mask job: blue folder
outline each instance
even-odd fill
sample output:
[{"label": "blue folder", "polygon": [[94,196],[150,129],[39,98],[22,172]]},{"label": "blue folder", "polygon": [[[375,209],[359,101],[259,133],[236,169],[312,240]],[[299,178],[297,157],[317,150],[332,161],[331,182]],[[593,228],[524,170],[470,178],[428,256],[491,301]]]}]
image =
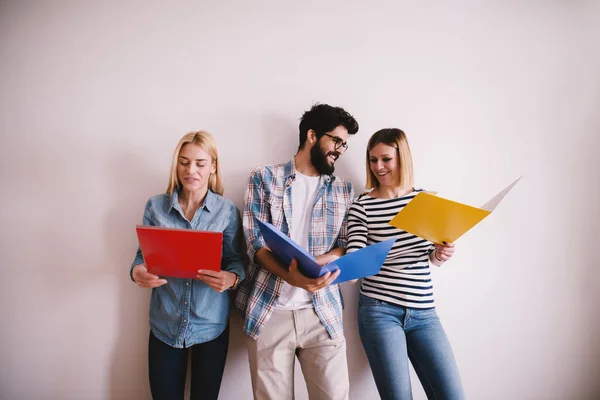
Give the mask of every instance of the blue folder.
[{"label": "blue folder", "polygon": [[257,220],[263,238],[270,249],[286,266],[290,264],[293,258],[297,259],[300,271],[309,278],[317,278],[323,275],[329,271],[333,272],[339,269],[341,270],[340,274],[333,283],[334,284],[377,274],[384,262],[396,239],[394,238],[368,246],[355,252],[347,254],[332,262],[324,266],[320,266],[316,261],[314,257],[271,224],[262,222]]}]

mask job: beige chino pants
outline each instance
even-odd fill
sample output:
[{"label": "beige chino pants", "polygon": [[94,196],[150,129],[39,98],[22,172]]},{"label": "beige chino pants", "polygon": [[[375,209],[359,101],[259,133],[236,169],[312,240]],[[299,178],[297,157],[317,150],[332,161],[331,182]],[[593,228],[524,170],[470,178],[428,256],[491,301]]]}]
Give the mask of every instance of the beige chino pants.
[{"label": "beige chino pants", "polygon": [[294,400],[294,374],[295,356],[299,361],[307,387],[310,400],[348,400],[349,384],[346,354],[346,344],[344,336],[335,339],[331,339],[325,328],[321,323],[313,308],[298,310],[275,310],[260,334],[258,340],[247,338],[247,343],[254,399],[259,400]]}]

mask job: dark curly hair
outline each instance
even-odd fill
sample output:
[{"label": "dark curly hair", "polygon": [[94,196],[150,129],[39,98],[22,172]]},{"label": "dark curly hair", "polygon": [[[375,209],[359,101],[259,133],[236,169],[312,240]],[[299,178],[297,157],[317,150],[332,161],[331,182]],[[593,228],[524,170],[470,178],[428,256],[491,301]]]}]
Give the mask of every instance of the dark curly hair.
[{"label": "dark curly hair", "polygon": [[318,141],[325,133],[330,132],[340,125],[346,128],[349,134],[356,134],[359,129],[359,125],[352,115],[340,107],[334,107],[327,104],[321,104],[317,103],[312,106],[310,110],[305,112],[300,120],[299,129],[299,149],[303,148],[307,138],[308,131],[312,129],[315,133]]}]

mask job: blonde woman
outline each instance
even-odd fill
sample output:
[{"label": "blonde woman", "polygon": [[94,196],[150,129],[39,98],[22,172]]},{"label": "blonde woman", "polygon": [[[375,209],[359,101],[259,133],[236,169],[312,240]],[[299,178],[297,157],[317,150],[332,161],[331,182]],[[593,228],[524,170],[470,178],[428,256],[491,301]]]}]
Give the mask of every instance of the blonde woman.
[{"label": "blonde woman", "polygon": [[464,399],[461,380],[451,347],[435,310],[429,264],[440,266],[454,254],[454,244],[434,245],[426,240],[391,226],[387,223],[422,190],[413,188],[413,168],[412,159],[406,136],[400,129],[383,129],[373,134],[368,143],[366,156],[367,176],[367,188],[372,190],[359,196],[350,208],[348,220],[348,254],[368,245],[391,238],[397,238],[378,275],[364,278],[361,283],[359,302],[359,332],[381,399],[412,399],[409,367],[410,360],[428,397],[432,399]]},{"label": "blonde woman", "polygon": [[172,228],[216,231],[223,232],[222,270],[218,272],[199,270],[197,279],[161,278],[147,272],[142,254],[139,248],[130,270],[131,279],[140,287],[152,289],[150,305],[149,374],[151,391],[154,399],[183,399],[188,358],[191,352],[191,399],[217,399],[223,373],[229,342],[228,318],[229,314],[229,294],[225,291],[236,287],[245,275],[242,255],[240,251],[241,239],[241,222],[239,212],[231,201],[222,197],[223,189],[220,175],[219,160],[215,140],[209,133],[200,131],[186,134],[179,142],[174,153],[169,182],[166,193],[151,197],[146,204],[142,224]]}]

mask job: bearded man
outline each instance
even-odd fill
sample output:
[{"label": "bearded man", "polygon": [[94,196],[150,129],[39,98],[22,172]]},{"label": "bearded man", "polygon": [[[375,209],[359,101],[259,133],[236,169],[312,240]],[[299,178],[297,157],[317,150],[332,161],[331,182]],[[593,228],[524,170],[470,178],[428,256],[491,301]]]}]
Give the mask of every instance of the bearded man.
[{"label": "bearded man", "polygon": [[261,166],[251,172],[245,194],[242,221],[249,262],[246,279],[240,285],[236,298],[236,305],[242,313],[249,357],[254,399],[294,399],[294,366],[297,357],[301,366],[310,399],[348,399],[349,385],[345,340],[343,332],[341,292],[337,284],[331,284],[339,274],[339,270],[316,279],[306,277],[298,269],[296,260],[285,266],[265,245],[256,220],[271,223],[298,244],[315,256],[319,264],[324,265],[344,255],[347,244],[347,214],[354,197],[351,183],[333,175],[335,162],[346,150],[348,137],[358,132],[358,122],[342,108],[323,104],[316,104],[302,116],[299,127],[299,148],[294,157],[286,163]]}]

